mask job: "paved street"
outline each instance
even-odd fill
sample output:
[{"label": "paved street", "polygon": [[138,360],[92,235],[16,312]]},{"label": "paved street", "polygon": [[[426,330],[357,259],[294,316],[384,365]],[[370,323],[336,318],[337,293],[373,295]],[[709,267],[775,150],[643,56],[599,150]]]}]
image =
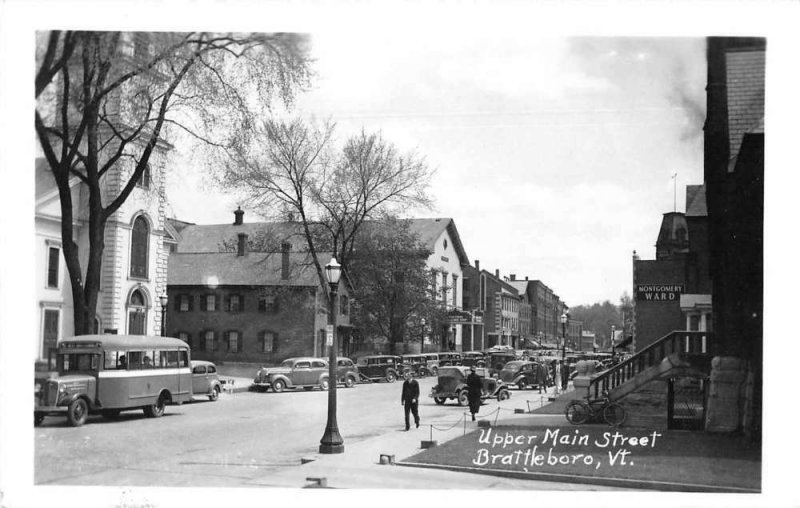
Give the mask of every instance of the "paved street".
[{"label": "paved street", "polygon": [[[217,403],[198,398],[194,403],[168,407],[165,416],[159,419],[146,419],[140,411],[125,413],[115,422],[92,416],[84,427],[70,428],[63,418],[49,417],[35,431],[35,484],[111,485],[158,485],[173,486],[204,485],[227,486],[269,484],[269,475],[300,466],[300,458],[315,456],[326,422],[327,392],[315,391],[290,391],[278,394],[245,392],[222,396]],[[362,384],[352,389],[338,388],[338,423],[347,448],[376,436],[403,433],[403,412],[400,403],[401,382]],[[435,382],[435,378],[425,378],[420,381],[422,395],[420,409],[423,426],[410,432],[415,442],[430,437],[431,429],[427,424],[435,424],[433,439],[442,439],[447,428],[451,436],[463,428],[463,409],[451,401],[439,407],[427,395]],[[527,408],[526,399],[537,405],[540,399],[537,391],[514,392],[511,399],[500,404],[494,399],[482,407],[482,415],[487,416],[503,406],[500,417],[512,416],[514,408]]]}]

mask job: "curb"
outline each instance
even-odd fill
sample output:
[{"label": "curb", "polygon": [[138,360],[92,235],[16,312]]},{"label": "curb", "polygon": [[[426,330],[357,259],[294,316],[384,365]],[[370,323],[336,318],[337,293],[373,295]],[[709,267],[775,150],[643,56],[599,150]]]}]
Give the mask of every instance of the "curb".
[{"label": "curb", "polygon": [[739,493],[760,494],[762,490],[733,487],[726,487],[698,484],[691,484],[652,480],[639,480],[549,473],[513,471],[462,466],[433,464],[397,461],[396,466],[446,470],[457,472],[470,473],[509,478],[568,483],[606,486],[610,487],[677,492],[728,493]]}]

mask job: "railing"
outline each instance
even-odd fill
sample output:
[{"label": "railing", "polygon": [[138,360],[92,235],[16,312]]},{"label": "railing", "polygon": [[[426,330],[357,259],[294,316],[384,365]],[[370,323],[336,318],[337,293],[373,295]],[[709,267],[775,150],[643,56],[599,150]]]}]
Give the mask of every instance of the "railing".
[{"label": "railing", "polygon": [[713,333],[693,331],[673,331],[637,353],[630,358],[595,377],[590,383],[589,392],[595,398],[601,397],[604,391],[616,388],[645,370],[659,363],[668,356],[675,353],[681,353],[694,355],[711,356],[715,355],[716,345]]}]

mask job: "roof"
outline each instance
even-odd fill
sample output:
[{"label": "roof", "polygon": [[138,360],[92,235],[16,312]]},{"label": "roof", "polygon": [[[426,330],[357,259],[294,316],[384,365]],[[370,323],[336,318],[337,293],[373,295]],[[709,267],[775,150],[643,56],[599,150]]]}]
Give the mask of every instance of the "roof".
[{"label": "roof", "polygon": [[58,345],[73,343],[101,342],[105,348],[116,348],[149,347],[188,347],[185,342],[176,338],[157,336],[129,335],[116,335],[105,334],[101,335],[85,335],[66,338],[60,341]]},{"label": "roof", "polygon": [[[168,264],[168,285],[201,285],[205,286],[222,285],[268,286],[273,285],[305,287],[317,287],[319,283],[314,265],[308,253],[289,253],[290,277],[282,280],[282,253],[249,253],[241,257],[235,252],[177,253],[170,254]],[[327,259],[325,254],[321,253],[317,255],[319,260]],[[328,261],[320,261],[322,267]]]},{"label": "roof", "polygon": [[765,41],[760,39],[743,40],[740,46],[727,48],[725,57],[729,139],[730,145],[730,159],[736,159],[745,133],[763,133],[763,121],[765,109],[765,84],[766,50]]},{"label": "roof", "polygon": [[171,220],[176,230],[180,234],[181,238],[177,248],[177,253],[200,253],[204,252],[211,253],[217,253],[223,250],[223,242],[236,242],[240,233],[247,233],[250,239],[254,239],[260,236],[266,236],[278,243],[285,241],[296,244],[300,241],[305,246],[305,240],[302,230],[301,223],[293,222],[262,222],[244,223],[240,225],[226,224],[198,225],[172,219]]},{"label": "roof", "polygon": [[451,218],[417,218],[408,220],[412,231],[418,234],[421,242],[432,251],[434,251],[435,243],[446,229],[453,243],[461,264],[466,266],[470,264],[453,219]]},{"label": "roof", "polygon": [[703,217],[708,216],[706,202],[706,190],[705,185],[688,185],[686,188],[686,217]]}]

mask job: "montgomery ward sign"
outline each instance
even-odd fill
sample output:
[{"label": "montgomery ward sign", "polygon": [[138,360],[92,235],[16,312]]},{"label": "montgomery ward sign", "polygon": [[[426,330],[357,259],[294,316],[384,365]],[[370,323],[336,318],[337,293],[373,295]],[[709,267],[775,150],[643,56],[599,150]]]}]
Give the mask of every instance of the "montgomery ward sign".
[{"label": "montgomery ward sign", "polygon": [[684,284],[641,284],[636,286],[636,297],[637,301],[675,301],[679,300],[679,295],[683,293],[684,289]]}]

